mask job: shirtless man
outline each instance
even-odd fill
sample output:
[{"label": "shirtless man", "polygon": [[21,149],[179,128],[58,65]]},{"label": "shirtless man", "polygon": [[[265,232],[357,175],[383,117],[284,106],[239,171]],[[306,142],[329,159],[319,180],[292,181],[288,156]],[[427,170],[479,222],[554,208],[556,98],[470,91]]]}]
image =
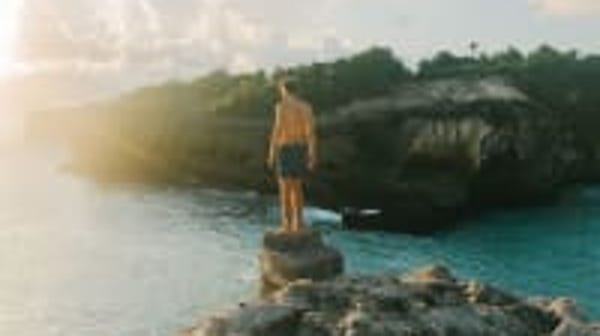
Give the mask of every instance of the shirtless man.
[{"label": "shirtless man", "polygon": [[270,168],[275,168],[278,177],[280,193],[280,202],[282,218],[282,231],[287,232],[296,232],[304,229],[302,214],[304,200],[303,189],[303,181],[308,171],[314,170],[316,163],[316,140],[314,116],[311,106],[293,94],[295,90],[291,80],[279,80],[278,87],[280,99],[276,106],[276,115],[271,137],[267,163]]}]

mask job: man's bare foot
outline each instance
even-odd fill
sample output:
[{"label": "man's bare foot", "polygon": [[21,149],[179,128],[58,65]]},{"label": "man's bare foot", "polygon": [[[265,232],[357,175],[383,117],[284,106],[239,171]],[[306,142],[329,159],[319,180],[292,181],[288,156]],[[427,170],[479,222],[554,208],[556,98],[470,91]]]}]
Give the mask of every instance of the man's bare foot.
[{"label": "man's bare foot", "polygon": [[279,228],[277,231],[277,233],[289,233],[293,232],[292,226],[291,226],[287,224],[283,223]]},{"label": "man's bare foot", "polygon": [[304,224],[300,223],[294,223],[292,227],[292,231],[295,232],[301,232],[305,230],[305,228]]}]

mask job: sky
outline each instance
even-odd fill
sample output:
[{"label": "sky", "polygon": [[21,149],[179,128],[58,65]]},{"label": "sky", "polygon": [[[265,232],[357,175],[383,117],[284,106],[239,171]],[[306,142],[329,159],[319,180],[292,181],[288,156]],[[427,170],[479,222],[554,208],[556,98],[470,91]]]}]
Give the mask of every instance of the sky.
[{"label": "sky", "polygon": [[4,0],[0,11],[0,77],[16,78],[20,84],[38,87],[38,91],[58,91],[54,86],[65,87],[64,91],[79,90],[83,96],[113,92],[176,78],[187,79],[218,68],[238,72],[332,59],[350,54],[374,45],[390,46],[403,60],[412,65],[442,49],[448,49],[457,53],[467,53],[469,41],[477,41],[485,51],[496,51],[512,45],[526,51],[546,42],[564,49],[576,48],[586,53],[600,53],[600,0],[305,0],[301,1],[265,0]]}]

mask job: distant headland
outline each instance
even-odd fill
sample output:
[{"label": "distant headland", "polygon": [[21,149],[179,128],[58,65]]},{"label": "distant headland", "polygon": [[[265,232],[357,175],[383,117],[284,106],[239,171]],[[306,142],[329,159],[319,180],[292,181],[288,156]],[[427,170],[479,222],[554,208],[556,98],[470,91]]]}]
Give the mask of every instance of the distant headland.
[{"label": "distant headland", "polygon": [[319,121],[322,150],[319,171],[309,182],[309,199],[317,205],[337,210],[346,207],[381,209],[383,216],[376,229],[426,233],[450,227],[458,220],[493,209],[544,204],[552,201],[567,185],[599,181],[600,174],[600,117],[599,113],[600,55],[579,55],[576,51],[561,51],[549,46],[542,46],[527,55],[511,47],[502,52],[461,57],[445,51],[421,62],[416,70],[410,69],[387,48],[376,47],[337,61],[280,69],[269,75],[262,71],[234,76],[220,70],[188,82],[172,82],[131,92],[113,100],[68,110],[39,112],[28,117],[28,134],[31,139],[64,143],[75,153],[68,169],[108,182],[129,182],[187,184],[211,187],[249,189],[272,193],[275,187],[263,164],[276,94],[272,76],[283,73],[291,75],[299,81],[300,95],[313,104]]}]

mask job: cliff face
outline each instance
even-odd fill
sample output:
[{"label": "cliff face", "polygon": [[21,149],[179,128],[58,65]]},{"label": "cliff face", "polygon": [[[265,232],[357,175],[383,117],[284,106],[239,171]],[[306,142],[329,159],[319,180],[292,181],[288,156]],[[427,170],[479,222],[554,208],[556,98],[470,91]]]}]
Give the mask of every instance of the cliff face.
[{"label": "cliff face", "polygon": [[[419,232],[429,232],[450,226],[456,219],[493,208],[535,204],[551,199],[565,183],[584,175],[582,169],[595,160],[574,143],[572,133],[559,114],[537,103],[501,78],[480,78],[425,81],[399,86],[393,94],[358,101],[333,111],[318,111],[320,142],[320,161],[318,173],[311,177],[308,184],[309,199],[315,204],[337,210],[344,206],[383,209],[383,219],[367,228]],[[104,120],[105,113],[80,123],[91,126],[75,135],[71,141],[75,154],[73,169],[107,180],[138,180],[197,184],[202,186],[248,188],[265,192],[276,191],[276,183],[264,165],[272,115],[253,116],[228,118],[217,114],[180,113],[175,116],[145,117],[136,106],[141,122],[119,124],[122,117]]]},{"label": "cliff face", "polygon": [[588,323],[581,311],[570,299],[525,299],[476,281],[458,281],[445,267],[435,266],[401,276],[349,276],[323,282],[300,280],[289,285],[269,299],[242,305],[238,308],[210,318],[197,327],[192,328],[181,334],[187,336],[226,336],[230,335],[265,336],[295,335],[302,336],[354,335],[359,336],[440,336],[444,335],[465,336],[532,336],[587,336],[600,335],[600,325]]},{"label": "cliff face", "polygon": [[353,104],[337,111],[332,117],[322,120],[323,150],[322,167],[317,183],[313,184],[313,196],[331,204],[381,208],[384,216],[382,228],[409,231],[427,231],[448,226],[448,222],[469,213],[497,207],[531,204],[549,199],[567,179],[570,168],[576,159],[576,154],[561,131],[560,120],[553,112],[533,103],[522,93],[500,79],[491,78],[475,80],[447,80],[408,85],[399,89],[395,95]]}]

